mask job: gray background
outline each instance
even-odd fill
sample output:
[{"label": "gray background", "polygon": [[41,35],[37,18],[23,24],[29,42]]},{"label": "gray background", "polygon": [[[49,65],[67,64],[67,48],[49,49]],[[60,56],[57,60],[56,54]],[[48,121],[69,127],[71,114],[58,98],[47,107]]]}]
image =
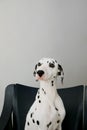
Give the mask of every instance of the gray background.
[{"label": "gray background", "polygon": [[58,87],[70,87],[81,84],[87,84],[87,0],[0,0],[0,112],[1,112],[3,104],[4,94],[4,90],[7,85],[13,83],[19,83],[32,86],[38,87],[40,83],[36,83],[32,75],[34,67],[36,63],[40,58],[45,57],[51,57],[57,60],[63,66],[65,74],[64,86],[60,86],[60,81],[58,81]]}]

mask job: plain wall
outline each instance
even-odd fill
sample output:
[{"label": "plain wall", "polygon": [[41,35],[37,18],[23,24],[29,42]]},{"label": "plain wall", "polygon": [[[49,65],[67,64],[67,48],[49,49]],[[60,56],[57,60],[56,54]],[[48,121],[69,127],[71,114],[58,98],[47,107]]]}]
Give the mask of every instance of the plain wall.
[{"label": "plain wall", "polygon": [[[40,58],[45,57],[51,57],[57,60],[63,66],[65,75],[64,84],[63,88],[64,87],[70,87],[82,84],[87,84],[87,1],[85,0],[0,0],[0,112],[1,112],[3,104],[5,87],[9,84],[14,83],[19,83],[32,86],[38,87],[40,83],[36,83],[32,73],[33,73],[34,67],[36,63]],[[59,83],[58,87],[61,87],[60,82],[61,81],[57,82]]]}]

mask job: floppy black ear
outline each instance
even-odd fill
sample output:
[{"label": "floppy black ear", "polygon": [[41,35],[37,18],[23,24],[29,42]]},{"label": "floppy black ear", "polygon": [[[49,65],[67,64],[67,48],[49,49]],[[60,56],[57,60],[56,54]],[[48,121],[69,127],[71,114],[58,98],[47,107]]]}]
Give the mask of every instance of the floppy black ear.
[{"label": "floppy black ear", "polygon": [[63,69],[61,65],[59,63],[58,65],[58,70],[63,71]]},{"label": "floppy black ear", "polygon": [[37,64],[36,64],[34,70],[33,75],[35,78],[36,74]]},{"label": "floppy black ear", "polygon": [[[36,64],[34,70],[33,75],[35,78],[37,71],[37,64]],[[37,79],[36,81],[38,81]]]},{"label": "floppy black ear", "polygon": [[62,67],[59,63],[58,65],[58,76],[62,77],[61,78],[61,82],[63,85],[64,76],[64,72]]}]

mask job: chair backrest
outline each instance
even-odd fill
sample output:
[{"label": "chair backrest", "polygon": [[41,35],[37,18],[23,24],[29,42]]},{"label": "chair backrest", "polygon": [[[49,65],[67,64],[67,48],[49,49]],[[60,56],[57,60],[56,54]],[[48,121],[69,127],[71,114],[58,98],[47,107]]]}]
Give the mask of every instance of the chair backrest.
[{"label": "chair backrest", "polygon": [[[63,100],[66,111],[66,117],[63,123],[63,129],[70,130],[82,130],[83,126],[83,97],[84,87],[82,86],[79,86],[75,87],[62,89],[58,89],[58,92],[62,99]],[[13,105],[13,115],[14,129],[17,130],[24,130],[25,121],[27,113],[30,107],[34,101],[35,100],[35,96],[37,91],[37,88],[28,87],[23,85],[16,84],[15,86],[14,84],[14,88]]]},{"label": "chair backrest", "polygon": [[58,92],[62,99],[64,103],[66,111],[66,115],[65,119],[63,123],[63,130],[84,130],[84,126],[83,117],[84,110],[82,109],[84,109],[83,104],[84,106],[84,99],[83,101],[84,96],[83,98],[84,92],[84,86],[80,85],[82,86],[77,86],[75,87],[62,89],[58,90]]},{"label": "chair backrest", "polygon": [[[62,99],[63,100],[66,111],[66,116],[63,122],[62,130],[83,130],[84,123],[83,120],[84,111],[83,110],[83,98],[84,88],[81,84],[81,86],[72,87],[72,88],[57,89],[58,92]],[[11,89],[11,98],[12,108],[10,108],[12,113],[13,113],[13,120],[12,122],[13,126],[13,130],[24,130],[25,121],[27,113],[30,107],[33,103],[35,99],[35,95],[36,95],[38,89],[36,88],[31,87],[23,85],[17,84],[13,84],[15,85],[10,85],[6,88],[7,90],[8,88],[9,94]]]},{"label": "chair backrest", "polygon": [[14,84],[14,91],[13,106],[13,123],[14,125],[13,126],[14,130],[24,130],[24,127],[27,113],[30,107],[34,101],[35,100],[35,96],[37,91],[37,88],[28,87],[23,85],[16,84],[15,86]]}]

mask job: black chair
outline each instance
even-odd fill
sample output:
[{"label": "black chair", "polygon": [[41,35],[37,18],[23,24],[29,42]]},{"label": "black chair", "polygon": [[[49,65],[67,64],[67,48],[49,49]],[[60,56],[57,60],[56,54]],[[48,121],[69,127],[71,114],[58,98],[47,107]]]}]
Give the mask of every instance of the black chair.
[{"label": "black chair", "polygon": [[85,88],[84,101],[85,101],[84,104],[84,116],[83,114],[84,118],[84,130],[87,130],[87,85]]},{"label": "black chair", "polygon": [[[34,101],[35,100],[35,96],[37,92],[38,89],[36,88],[31,87],[23,85],[17,84],[13,84],[6,87],[5,96],[4,104],[3,109],[0,120],[0,130],[24,130],[25,121],[26,117],[26,115],[30,107]],[[87,116],[87,88],[86,88],[82,85],[80,86],[78,86],[70,88],[58,89],[58,92],[62,99],[63,100],[66,111],[66,116],[63,122],[62,129],[63,130],[87,130],[87,126],[86,124],[87,118],[86,114]],[[85,97],[84,95],[85,93]]]}]

